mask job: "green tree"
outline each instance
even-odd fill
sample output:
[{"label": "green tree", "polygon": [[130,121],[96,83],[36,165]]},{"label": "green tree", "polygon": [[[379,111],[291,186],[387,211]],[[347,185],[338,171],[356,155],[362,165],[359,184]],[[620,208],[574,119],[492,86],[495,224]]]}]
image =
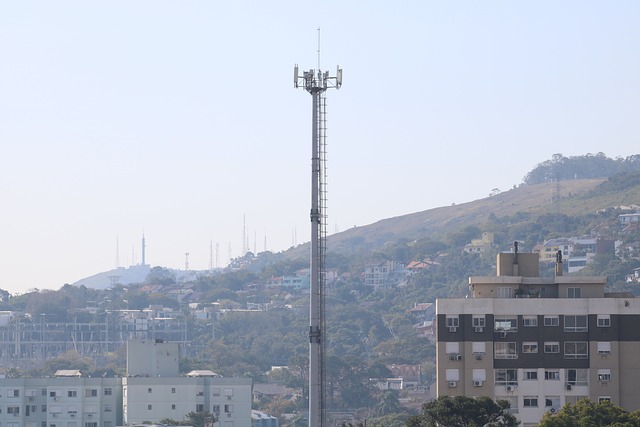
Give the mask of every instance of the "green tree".
[{"label": "green tree", "polygon": [[409,417],[406,427],[495,427],[499,426],[506,427],[517,426],[519,422],[516,417],[509,413],[510,403],[504,400],[494,401],[490,398],[485,396],[474,398],[463,396],[457,396],[453,397],[443,396],[423,405],[423,415]]},{"label": "green tree", "polygon": [[565,404],[559,412],[555,414],[547,413],[540,419],[539,427],[640,427],[640,411],[630,413],[625,410],[606,401],[596,403],[587,399],[583,399],[574,404]]}]

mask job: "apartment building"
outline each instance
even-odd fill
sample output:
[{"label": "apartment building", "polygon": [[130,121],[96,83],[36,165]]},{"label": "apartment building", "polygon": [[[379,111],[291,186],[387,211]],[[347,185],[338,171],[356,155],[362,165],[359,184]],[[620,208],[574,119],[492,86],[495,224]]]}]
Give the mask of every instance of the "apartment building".
[{"label": "apartment building", "polygon": [[0,379],[0,426],[5,427],[114,427],[122,424],[122,390],[120,378],[97,378],[56,377],[52,378],[8,378]]},{"label": "apartment building", "polygon": [[77,371],[58,371],[55,378],[0,378],[0,427],[111,427],[155,423],[165,419],[184,420],[188,413],[208,411],[216,415],[217,421],[212,427],[252,427],[251,401],[252,393],[252,380],[248,378],[223,378],[210,371],[196,371],[186,376],[180,376],[178,367],[180,351],[178,343],[168,343],[158,341],[132,341],[127,344],[127,376],[122,378],[85,378]]},{"label": "apartment building", "polygon": [[497,258],[497,275],[493,277],[473,277],[469,278],[471,297],[462,299],[441,299],[436,301],[437,335],[437,395],[487,396],[510,401],[512,410],[525,426],[534,426],[545,413],[558,411],[562,405],[586,398],[596,401],[608,400],[630,411],[640,409],[640,360],[636,355],[640,353],[640,301],[629,295],[605,294],[606,277],[562,277],[562,254],[557,254],[556,277],[539,277],[539,253],[517,253],[517,245],[514,252],[499,254]]}]

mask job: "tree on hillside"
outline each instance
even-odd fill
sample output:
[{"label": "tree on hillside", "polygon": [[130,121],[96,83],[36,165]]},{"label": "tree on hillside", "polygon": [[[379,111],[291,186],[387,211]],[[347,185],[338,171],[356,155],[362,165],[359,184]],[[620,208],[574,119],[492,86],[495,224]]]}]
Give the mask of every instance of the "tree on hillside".
[{"label": "tree on hillside", "polygon": [[409,417],[406,427],[495,427],[499,426],[506,427],[517,426],[519,423],[514,415],[509,413],[510,403],[505,400],[495,401],[485,396],[474,398],[463,396],[443,396],[423,405],[423,415]]},{"label": "tree on hillside", "polygon": [[547,413],[540,419],[539,427],[640,427],[640,411],[630,413],[625,410],[606,401],[598,403],[585,399],[583,399],[574,404],[565,404],[559,412],[555,414]]}]

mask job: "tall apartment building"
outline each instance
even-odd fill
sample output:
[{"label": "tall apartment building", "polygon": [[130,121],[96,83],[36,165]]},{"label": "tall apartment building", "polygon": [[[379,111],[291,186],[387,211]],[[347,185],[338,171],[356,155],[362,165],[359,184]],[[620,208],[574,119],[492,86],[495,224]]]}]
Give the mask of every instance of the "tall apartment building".
[{"label": "tall apartment building", "polygon": [[627,295],[605,293],[606,277],[562,277],[562,256],[558,255],[555,277],[539,277],[539,254],[517,252],[517,245],[514,252],[499,254],[497,258],[497,275],[493,277],[473,277],[469,278],[471,297],[462,299],[440,299],[436,301],[437,333],[437,396],[486,396],[510,401],[512,410],[525,426],[534,426],[545,413],[558,411],[562,405],[587,398],[597,402],[607,400],[630,411],[640,409],[640,314],[640,300]]}]

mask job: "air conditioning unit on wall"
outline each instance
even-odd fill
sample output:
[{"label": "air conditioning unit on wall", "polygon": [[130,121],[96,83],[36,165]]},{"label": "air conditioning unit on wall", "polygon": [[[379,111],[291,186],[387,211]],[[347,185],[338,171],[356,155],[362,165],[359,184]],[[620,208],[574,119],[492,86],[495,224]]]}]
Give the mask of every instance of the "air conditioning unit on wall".
[{"label": "air conditioning unit on wall", "polygon": [[474,381],[474,386],[477,387],[481,387],[483,385],[483,381]]}]

